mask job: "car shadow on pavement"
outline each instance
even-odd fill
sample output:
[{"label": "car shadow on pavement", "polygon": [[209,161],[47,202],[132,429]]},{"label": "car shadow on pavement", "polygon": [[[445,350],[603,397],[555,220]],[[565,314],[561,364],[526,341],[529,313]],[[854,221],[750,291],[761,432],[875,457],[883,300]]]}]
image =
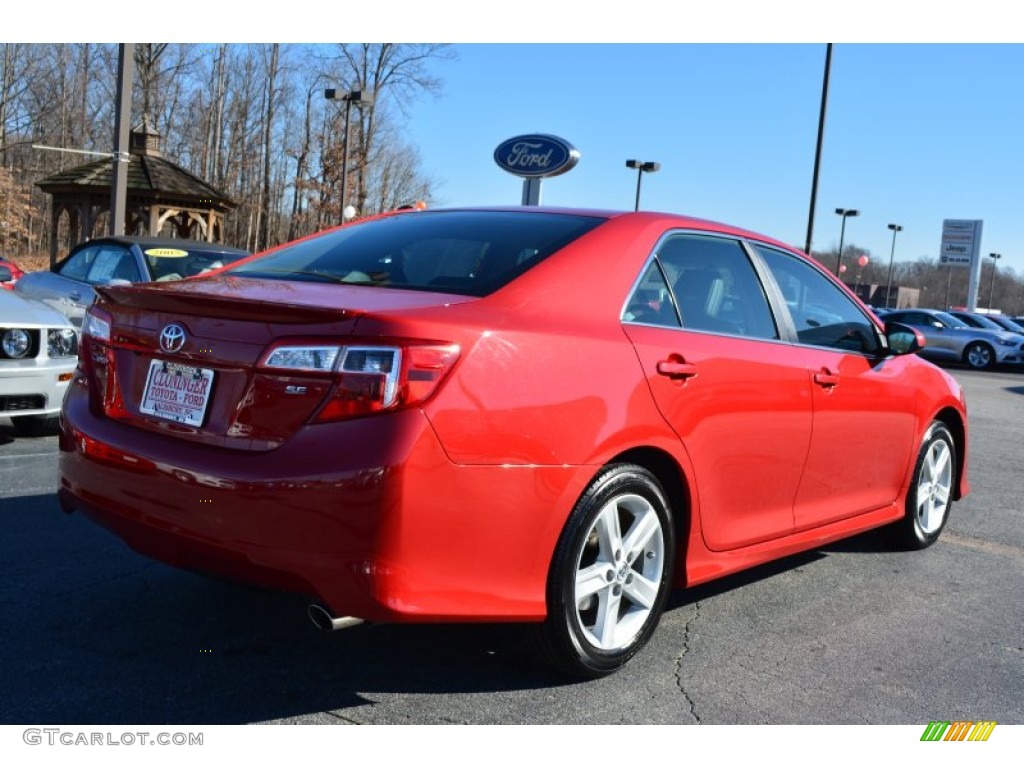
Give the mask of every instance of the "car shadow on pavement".
[{"label": "car shadow on pavement", "polygon": [[[1,553],[8,577],[0,586],[0,603],[9,631],[0,651],[4,696],[0,698],[0,723],[155,724],[228,724],[330,717],[366,721],[378,696],[526,691],[580,684],[542,668],[525,646],[522,625],[364,625],[329,634],[316,629],[306,615],[308,600],[301,596],[253,589],[174,569],[133,553],[119,540],[80,516],[60,513],[54,495],[39,496],[0,498],[0,512],[7,534]],[[802,553],[699,586],[672,592],[668,612],[799,568],[828,556],[827,551],[877,550],[869,533],[828,549]]]},{"label": "car shadow on pavement", "polygon": [[0,585],[0,606],[5,616],[5,641],[0,646],[0,723],[161,724],[232,724],[284,719],[370,706],[376,693],[494,692],[550,687],[571,683],[540,667],[522,647],[522,628],[514,625],[365,625],[328,634],[316,629],[307,616],[305,597],[238,586],[168,567],[137,555],[116,538],[81,516],[60,513],[54,495],[0,498],[0,517],[7,531],[0,553],[6,578]]},{"label": "car shadow on pavement", "polygon": [[666,608],[667,611],[691,605],[756,583],[802,567],[828,556],[820,551],[813,550],[799,553],[702,584],[681,590],[677,588],[670,598]]}]

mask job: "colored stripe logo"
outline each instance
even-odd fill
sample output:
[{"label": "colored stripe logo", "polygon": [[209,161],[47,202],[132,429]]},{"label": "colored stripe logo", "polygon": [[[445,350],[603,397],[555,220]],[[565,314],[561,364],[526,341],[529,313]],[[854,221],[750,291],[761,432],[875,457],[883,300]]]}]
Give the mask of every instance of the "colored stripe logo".
[{"label": "colored stripe logo", "polygon": [[997,724],[995,721],[930,721],[921,737],[920,741],[987,741],[992,732]]}]

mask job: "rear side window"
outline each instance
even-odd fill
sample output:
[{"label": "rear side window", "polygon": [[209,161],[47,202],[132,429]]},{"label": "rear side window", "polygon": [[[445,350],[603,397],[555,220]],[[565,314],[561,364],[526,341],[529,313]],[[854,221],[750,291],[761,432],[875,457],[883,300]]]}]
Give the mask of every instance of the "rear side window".
[{"label": "rear side window", "polygon": [[84,248],[64,262],[59,271],[62,276],[94,285],[106,284],[115,279],[137,282],[141,280],[138,267],[133,254],[126,249],[115,244],[100,244]]},{"label": "rear side window", "polygon": [[742,245],[737,240],[711,236],[681,234],[668,237],[662,241],[628,303],[623,318],[627,322],[674,327],[762,339],[778,339],[778,333],[764,290]]},{"label": "rear side window", "polygon": [[519,211],[440,211],[403,214],[351,226],[282,248],[263,258],[248,262],[229,271],[234,275],[276,279],[381,286],[482,296],[493,292],[605,221],[599,217]]}]

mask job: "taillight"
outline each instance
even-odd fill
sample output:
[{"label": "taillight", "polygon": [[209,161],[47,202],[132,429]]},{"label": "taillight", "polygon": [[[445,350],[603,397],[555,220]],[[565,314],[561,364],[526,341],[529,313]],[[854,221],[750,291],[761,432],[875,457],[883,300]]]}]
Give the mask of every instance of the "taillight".
[{"label": "taillight", "polygon": [[124,407],[117,381],[111,340],[112,316],[103,310],[91,305],[83,318],[79,361],[84,371],[95,406],[101,407],[103,412],[111,416],[124,416]]},{"label": "taillight", "polygon": [[84,317],[82,325],[82,335],[104,343],[109,343],[111,335],[112,316],[105,311],[94,306],[90,306],[87,310]]},{"label": "taillight", "polygon": [[360,345],[356,344],[335,346],[286,344],[275,347],[264,358],[260,367],[288,372],[331,373],[334,381],[331,391],[313,418],[313,422],[326,422],[357,417],[419,404],[431,396],[457,360],[460,347],[450,344],[408,343],[394,346]]}]

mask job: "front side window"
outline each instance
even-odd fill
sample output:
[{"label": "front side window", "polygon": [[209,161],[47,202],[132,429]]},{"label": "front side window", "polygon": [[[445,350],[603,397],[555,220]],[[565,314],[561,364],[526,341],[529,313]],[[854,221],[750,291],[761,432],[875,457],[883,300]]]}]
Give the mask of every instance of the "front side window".
[{"label": "front side window", "polygon": [[907,311],[901,312],[893,312],[886,314],[884,320],[887,322],[894,322],[914,326],[922,326],[926,327],[932,325],[933,322],[931,318],[919,312]]},{"label": "front side window", "polygon": [[779,337],[763,288],[741,244],[733,239],[692,234],[680,234],[668,237],[659,244],[655,255],[629,301],[624,319],[628,321],[676,327],[692,330],[768,339]]},{"label": "front side window", "polygon": [[875,355],[882,347],[875,326],[851,298],[809,263],[791,254],[759,244],[754,244],[781,290],[794,324],[798,340],[802,344],[838,349]]}]

